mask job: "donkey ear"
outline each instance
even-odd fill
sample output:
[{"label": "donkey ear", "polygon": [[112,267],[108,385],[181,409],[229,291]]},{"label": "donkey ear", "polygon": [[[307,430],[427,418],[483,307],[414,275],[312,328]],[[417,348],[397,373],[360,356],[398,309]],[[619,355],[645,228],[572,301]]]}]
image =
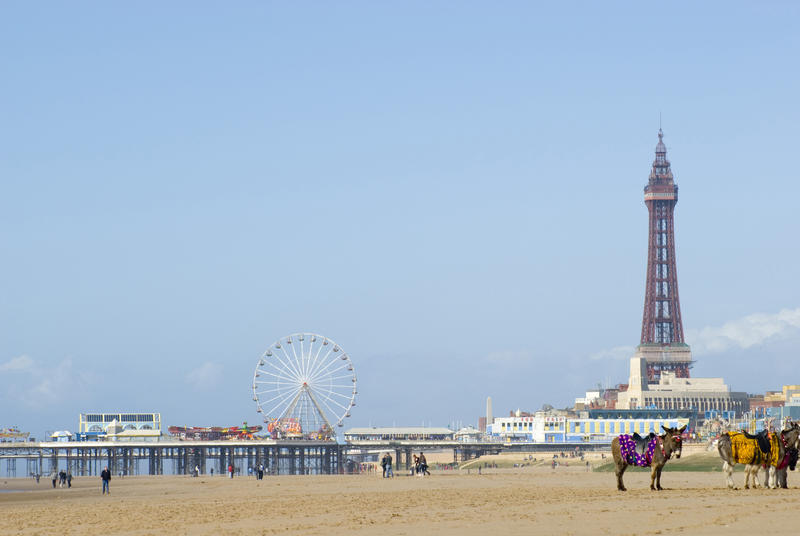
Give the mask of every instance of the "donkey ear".
[{"label": "donkey ear", "polygon": [[666,426],[662,425],[662,429],[663,429],[665,433],[671,433],[671,428],[670,428]]},{"label": "donkey ear", "polygon": [[686,425],[683,426],[677,430],[677,433],[682,434],[686,428]]}]

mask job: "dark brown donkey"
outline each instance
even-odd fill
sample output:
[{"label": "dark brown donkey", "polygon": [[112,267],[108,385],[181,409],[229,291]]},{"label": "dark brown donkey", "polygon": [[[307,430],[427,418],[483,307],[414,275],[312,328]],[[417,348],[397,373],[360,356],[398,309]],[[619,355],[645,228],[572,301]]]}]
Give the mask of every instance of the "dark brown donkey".
[{"label": "dark brown donkey", "polygon": [[[662,490],[660,483],[661,473],[664,466],[674,453],[676,458],[680,458],[682,449],[681,435],[687,426],[684,426],[678,429],[663,427],[665,434],[656,437],[657,442],[653,454],[651,465],[651,479],[650,490]],[[613,439],[612,444],[612,453],[615,464],[615,472],[617,480],[617,486],[619,491],[626,491],[623,481],[623,475],[628,465],[629,465],[621,453],[619,437]]]}]

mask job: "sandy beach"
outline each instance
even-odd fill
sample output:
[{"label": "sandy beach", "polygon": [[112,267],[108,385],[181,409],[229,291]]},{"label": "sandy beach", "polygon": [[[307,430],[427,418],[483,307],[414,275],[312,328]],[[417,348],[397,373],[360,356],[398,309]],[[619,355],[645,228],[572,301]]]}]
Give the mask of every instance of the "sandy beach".
[{"label": "sandy beach", "polygon": [[[672,472],[663,474],[664,492],[649,492],[649,476],[642,472],[626,473],[627,494],[615,491],[613,472],[586,472],[585,467],[560,467],[555,470],[543,466],[478,472],[441,471],[425,478],[403,476],[385,480],[376,475],[328,476],[271,476],[259,482],[252,478],[162,476],[118,478],[111,480],[112,495],[101,496],[99,477],[75,478],[72,489],[52,489],[50,481],[11,479],[0,482],[0,490],[26,490],[18,493],[0,493],[1,534],[64,534],[69,535],[256,534],[337,535],[368,534],[395,535],[431,534],[458,535],[498,534],[633,535],[680,533],[691,534],[749,534],[782,524],[790,527],[800,519],[800,490],[795,486],[788,490],[725,490],[720,472]],[[737,485],[743,474],[736,472]]]}]

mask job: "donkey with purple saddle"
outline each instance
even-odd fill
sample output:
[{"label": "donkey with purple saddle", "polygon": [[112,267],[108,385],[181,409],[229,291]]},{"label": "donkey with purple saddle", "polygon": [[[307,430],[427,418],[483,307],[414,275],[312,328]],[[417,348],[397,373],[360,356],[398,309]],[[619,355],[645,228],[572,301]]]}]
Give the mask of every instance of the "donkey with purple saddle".
[{"label": "donkey with purple saddle", "polygon": [[615,464],[615,472],[617,479],[617,486],[619,491],[626,491],[623,481],[623,475],[629,464],[644,467],[651,467],[651,490],[662,490],[660,479],[663,467],[673,454],[680,459],[682,447],[681,435],[687,426],[678,429],[663,427],[665,433],[661,436],[652,433],[648,436],[642,437],[637,434],[631,435],[620,435],[612,441],[612,453]]}]

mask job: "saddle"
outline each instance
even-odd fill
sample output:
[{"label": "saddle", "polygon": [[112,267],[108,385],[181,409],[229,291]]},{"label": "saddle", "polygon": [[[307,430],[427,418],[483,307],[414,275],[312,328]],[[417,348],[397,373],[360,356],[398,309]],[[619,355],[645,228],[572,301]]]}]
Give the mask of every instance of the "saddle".
[{"label": "saddle", "polygon": [[742,431],[743,435],[747,438],[752,440],[756,440],[760,450],[765,454],[770,452],[770,442],[767,430],[763,430],[755,435],[750,434],[745,431]]},{"label": "saddle", "polygon": [[647,436],[641,436],[637,433],[633,433],[631,437],[634,441],[637,453],[644,454],[648,448],[649,444],[657,435],[651,431]]}]

